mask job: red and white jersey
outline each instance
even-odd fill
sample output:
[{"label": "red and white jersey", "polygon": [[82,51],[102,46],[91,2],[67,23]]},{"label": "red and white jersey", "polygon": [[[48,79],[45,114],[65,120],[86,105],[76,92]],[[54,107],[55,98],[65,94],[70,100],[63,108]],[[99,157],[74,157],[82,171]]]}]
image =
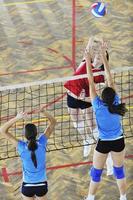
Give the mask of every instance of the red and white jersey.
[{"label": "red and white jersey", "polygon": [[[89,83],[88,78],[80,78],[82,79],[71,80],[67,80],[69,81],[65,82],[64,87],[70,91],[72,93],[78,97],[80,96],[83,90],[84,90],[85,94],[85,97],[89,97],[90,96],[89,91]],[[78,75],[87,74],[86,63],[85,61],[82,61],[78,68],[77,67],[75,74],[74,72],[74,76]],[[104,75],[96,75],[98,76],[94,76],[94,81],[95,83],[99,83],[104,82]],[[92,71],[95,72],[103,71],[102,69],[96,68],[95,69],[92,65]]]}]

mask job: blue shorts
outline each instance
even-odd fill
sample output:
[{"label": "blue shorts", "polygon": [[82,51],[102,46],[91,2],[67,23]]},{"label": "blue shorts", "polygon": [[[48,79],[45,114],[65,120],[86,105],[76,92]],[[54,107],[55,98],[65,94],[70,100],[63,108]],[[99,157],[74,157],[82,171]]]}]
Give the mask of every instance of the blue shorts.
[{"label": "blue shorts", "polygon": [[27,183],[23,182],[22,185],[21,192],[24,196],[29,197],[34,197],[35,195],[39,197],[41,197],[45,195],[46,195],[46,194],[48,191],[48,186],[47,181],[39,183],[34,183],[30,184],[32,183]]},{"label": "blue shorts", "polygon": [[67,104],[69,108],[77,109],[75,108],[85,109],[90,107],[93,105],[89,102],[86,102],[75,98],[67,94]]}]

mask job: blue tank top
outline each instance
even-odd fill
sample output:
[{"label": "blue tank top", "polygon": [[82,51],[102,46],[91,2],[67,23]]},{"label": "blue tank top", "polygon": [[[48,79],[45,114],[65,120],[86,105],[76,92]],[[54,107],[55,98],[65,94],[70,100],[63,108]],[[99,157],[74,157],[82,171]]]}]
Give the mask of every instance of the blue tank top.
[{"label": "blue tank top", "polygon": [[[99,138],[102,140],[114,140],[119,138],[122,137],[123,132],[121,124],[121,116],[117,114],[113,114],[109,112],[108,107],[97,95],[94,100],[92,102],[93,109],[95,113],[96,119],[97,124],[99,132]],[[118,105],[119,103],[119,99],[118,95],[116,95],[114,100],[113,104]]]},{"label": "blue tank top", "polygon": [[36,169],[31,159],[31,151],[29,151],[27,146],[27,142],[21,141],[18,142],[18,152],[22,161],[23,173],[23,181],[27,183],[35,183],[42,182],[47,180],[46,171],[46,152],[47,138],[43,133],[38,139],[37,141],[38,147],[35,151],[37,162],[37,167]]}]

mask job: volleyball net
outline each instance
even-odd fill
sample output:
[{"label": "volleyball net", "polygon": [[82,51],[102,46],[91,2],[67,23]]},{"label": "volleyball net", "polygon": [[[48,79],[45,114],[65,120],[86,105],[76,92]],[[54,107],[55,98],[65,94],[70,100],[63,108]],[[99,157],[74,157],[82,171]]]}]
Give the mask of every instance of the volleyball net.
[{"label": "volleyball net", "polygon": [[[39,133],[42,133],[45,129],[48,122],[43,113],[36,112],[41,106],[48,111],[56,118],[57,122],[55,129],[48,142],[47,151],[52,151],[71,148],[78,147],[83,145],[83,138],[73,126],[68,110],[67,105],[66,90],[64,87],[64,83],[68,80],[78,79],[83,78],[87,78],[87,75],[81,75],[79,76],[70,77],[64,78],[59,78],[54,80],[42,81],[38,81],[34,82],[15,85],[10,86],[0,87],[0,125],[1,125],[16,115],[20,111],[26,111],[30,113],[30,117],[26,121],[22,120],[16,123],[10,130],[15,137],[19,139],[24,140],[24,132],[23,130],[26,123],[32,123],[36,124]],[[117,70],[113,71],[113,75],[117,90],[123,102],[125,102],[128,109],[128,111],[122,120],[125,138],[133,137],[133,81],[133,68],[131,67],[123,70]],[[14,148],[12,144],[0,135],[0,159],[4,159],[18,156],[16,149]],[[104,86],[103,84],[99,84],[97,88],[99,95]]]}]

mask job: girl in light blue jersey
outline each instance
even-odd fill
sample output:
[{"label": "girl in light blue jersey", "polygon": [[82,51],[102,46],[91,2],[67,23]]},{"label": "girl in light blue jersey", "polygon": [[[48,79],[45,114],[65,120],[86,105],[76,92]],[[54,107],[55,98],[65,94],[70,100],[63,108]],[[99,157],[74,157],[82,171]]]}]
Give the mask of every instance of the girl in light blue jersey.
[{"label": "girl in light blue jersey", "polygon": [[91,57],[90,50],[85,50],[85,57],[87,65],[87,69],[90,86],[90,95],[93,108],[96,118],[98,128],[99,132],[99,139],[97,143],[93,158],[93,166],[90,173],[91,177],[90,185],[89,190],[88,196],[85,200],[94,200],[97,189],[100,182],[102,173],[107,157],[110,151],[113,161],[113,168],[114,174],[116,178],[120,194],[120,200],[127,200],[126,193],[126,182],[124,168],[124,157],[125,153],[124,150],[125,146],[122,128],[121,123],[121,116],[123,116],[127,110],[124,103],[119,103],[119,97],[116,93],[114,85],[110,71],[109,63],[107,62],[106,55],[106,43],[102,40],[101,46],[99,50],[105,69],[105,75],[107,83],[107,87],[102,91],[102,96],[101,98],[97,95],[94,82],[93,77],[91,66]]},{"label": "girl in light blue jersey", "polygon": [[15,147],[17,147],[18,152],[22,161],[23,171],[23,181],[21,189],[23,199],[26,200],[34,200],[36,196],[39,200],[46,200],[46,194],[48,191],[47,179],[46,172],[46,150],[47,140],[50,136],[52,132],[54,129],[56,122],[55,118],[51,116],[48,112],[44,111],[43,112],[50,122],[47,128],[41,136],[37,139],[37,128],[34,124],[30,123],[25,125],[25,136],[27,140],[27,142],[21,141],[22,140],[17,140],[9,131],[8,133],[9,128],[18,121],[18,120],[23,119],[27,116],[27,113],[25,112],[20,113],[15,117],[4,124],[0,129],[0,133],[12,142]]}]

